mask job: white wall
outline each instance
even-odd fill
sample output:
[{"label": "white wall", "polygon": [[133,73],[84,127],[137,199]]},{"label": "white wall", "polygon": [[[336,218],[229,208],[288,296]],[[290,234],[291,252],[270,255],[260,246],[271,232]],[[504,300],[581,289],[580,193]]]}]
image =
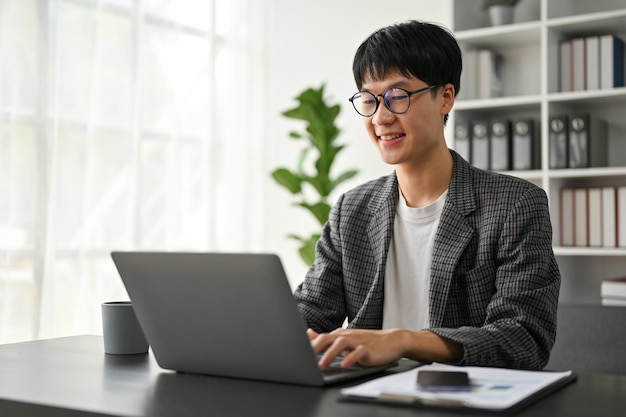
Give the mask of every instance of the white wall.
[{"label": "white wall", "polygon": [[266,16],[267,20],[266,37],[268,48],[266,83],[267,107],[264,111],[268,128],[264,133],[267,143],[265,158],[268,178],[266,190],[267,204],[263,209],[266,215],[267,248],[281,256],[292,285],[299,283],[307,270],[297,254],[297,244],[285,236],[291,232],[307,236],[312,232],[319,231],[319,227],[305,210],[291,206],[292,196],[285,190],[277,186],[269,176],[271,171],[278,166],[294,167],[302,144],[287,137],[290,130],[302,130],[304,123],[282,117],[281,112],[296,105],[294,98],[302,89],[326,84],[326,96],[343,106],[337,121],[342,130],[339,141],[348,145],[335,162],[337,173],[348,168],[358,168],[361,174],[342,187],[342,191],[366,181],[390,173],[393,168],[382,163],[364,131],[361,118],[356,114],[347,100],[356,90],[351,72],[353,55],[360,43],[371,33],[380,27],[403,20],[414,19],[438,22],[450,28],[452,20],[452,1],[404,0],[319,0],[313,1],[267,0]]}]

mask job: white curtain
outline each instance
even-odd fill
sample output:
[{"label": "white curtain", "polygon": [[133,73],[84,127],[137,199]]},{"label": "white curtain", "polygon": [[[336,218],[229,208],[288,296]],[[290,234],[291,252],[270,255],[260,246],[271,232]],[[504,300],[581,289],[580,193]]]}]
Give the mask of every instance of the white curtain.
[{"label": "white curtain", "polygon": [[262,2],[251,0],[0,0],[0,343],[77,334],[101,334],[100,302],[128,298],[109,255],[111,250],[256,250],[262,245],[262,185],[268,175],[263,170],[262,122],[263,70]]}]

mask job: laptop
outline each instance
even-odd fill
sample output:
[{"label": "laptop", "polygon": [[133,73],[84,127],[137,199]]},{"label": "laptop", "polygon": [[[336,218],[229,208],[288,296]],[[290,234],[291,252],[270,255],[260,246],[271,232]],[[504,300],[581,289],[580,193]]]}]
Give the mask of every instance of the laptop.
[{"label": "laptop", "polygon": [[162,368],[181,372],[317,386],[343,381],[382,371],[394,365],[371,367],[356,366],[344,369],[337,365],[324,372],[319,369],[317,357],[310,344],[304,325],[280,260],[275,254],[148,252],[125,252],[115,251],[111,255],[134,307],[135,312],[158,364]]}]

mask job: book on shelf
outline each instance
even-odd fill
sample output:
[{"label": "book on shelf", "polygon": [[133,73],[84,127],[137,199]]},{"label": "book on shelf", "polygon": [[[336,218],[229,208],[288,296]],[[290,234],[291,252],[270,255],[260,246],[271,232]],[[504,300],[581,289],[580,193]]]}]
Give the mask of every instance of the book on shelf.
[{"label": "book on shelf", "polygon": [[607,89],[625,86],[625,44],[623,40],[612,34],[608,34],[600,37],[600,88]]},{"label": "book on shelf", "polygon": [[476,65],[478,81],[477,86],[477,98],[484,99],[498,97],[502,96],[504,91],[503,68],[504,64],[503,59],[497,52],[489,49],[482,49],[477,51]]},{"label": "book on shelf", "polygon": [[596,90],[600,88],[600,40],[599,36],[589,36],[585,38],[585,58],[586,60],[585,65],[586,87],[587,90]]},{"label": "book on shelf", "polygon": [[571,43],[568,39],[567,41],[562,41],[559,46],[559,84],[561,92],[567,92],[572,90],[571,65]]},{"label": "book on shelf", "polygon": [[495,119],[490,122],[490,161],[489,165],[491,170],[502,171],[511,169],[511,146],[510,125],[510,121],[506,119]]},{"label": "book on shelf", "polygon": [[558,59],[559,91],[564,92],[615,88],[626,86],[625,41],[613,34],[604,34],[602,35],[593,35],[566,40],[559,42]]},{"label": "book on shelf", "polygon": [[568,164],[568,135],[569,119],[567,115],[555,115],[550,118],[549,123],[549,168],[554,169],[567,168]]},{"label": "book on shelf", "polygon": [[617,189],[613,186],[602,187],[602,243],[602,247],[617,247],[617,225],[616,202]]},{"label": "book on shelf", "polygon": [[601,297],[601,305],[605,306],[626,307],[626,298]]},{"label": "book on shelf", "polygon": [[461,73],[461,88],[457,98],[464,100],[477,99],[477,87],[478,83],[477,66],[477,50],[472,49],[463,51],[462,55],[463,63],[463,70]]},{"label": "book on shelf", "polygon": [[617,246],[622,247],[626,247],[626,186],[618,186],[616,192],[616,208],[617,230]]},{"label": "book on shelf", "polygon": [[571,49],[571,68],[570,66],[572,81],[572,91],[579,91],[586,90],[587,87],[586,82],[586,51],[585,38],[575,38],[570,41]]},{"label": "book on shelf", "polygon": [[559,237],[561,246],[592,247],[617,247],[619,241],[620,223],[626,233],[626,221],[620,221],[620,217],[617,211],[619,207],[619,189],[623,187],[624,211],[623,215],[626,220],[626,187],[605,186],[607,187],[562,187],[559,191]]},{"label": "book on shelf", "polygon": [[560,217],[559,215],[560,223],[559,222],[560,229],[560,246],[574,246],[574,188],[561,188],[559,197],[560,203]]},{"label": "book on shelf", "polygon": [[587,211],[588,217],[587,221],[588,233],[588,246],[593,247],[601,247],[603,244],[603,240],[602,236],[603,232],[602,203],[602,189],[599,187],[591,187],[587,189]]},{"label": "book on shelf", "polygon": [[602,280],[601,285],[601,298],[614,298],[622,299],[626,301],[626,277],[619,277],[615,278],[609,278]]},{"label": "book on shelf", "polygon": [[569,116],[568,143],[568,160],[567,167],[572,168],[582,168],[606,166],[608,162],[607,139],[607,127],[605,122],[587,113],[585,114],[577,114]]},{"label": "book on shelf", "polygon": [[503,96],[504,86],[503,74],[504,66],[504,61],[501,55],[490,49],[470,49],[463,52],[463,70],[461,76],[461,84],[462,88],[459,94],[459,99],[485,99]]},{"label": "book on shelf", "polygon": [[574,201],[573,214],[574,221],[573,223],[574,245],[582,247],[588,246],[588,231],[589,233],[588,224],[589,215],[588,212],[588,197],[586,188],[575,188],[573,197]]}]

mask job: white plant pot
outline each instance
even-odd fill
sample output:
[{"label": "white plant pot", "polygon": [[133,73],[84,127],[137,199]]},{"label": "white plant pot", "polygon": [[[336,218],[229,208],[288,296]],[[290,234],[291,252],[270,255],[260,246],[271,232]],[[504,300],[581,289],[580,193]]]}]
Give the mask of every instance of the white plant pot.
[{"label": "white plant pot", "polygon": [[509,24],[513,22],[514,10],[513,6],[500,5],[496,5],[489,8],[489,15],[492,26],[497,26],[502,25]]}]

